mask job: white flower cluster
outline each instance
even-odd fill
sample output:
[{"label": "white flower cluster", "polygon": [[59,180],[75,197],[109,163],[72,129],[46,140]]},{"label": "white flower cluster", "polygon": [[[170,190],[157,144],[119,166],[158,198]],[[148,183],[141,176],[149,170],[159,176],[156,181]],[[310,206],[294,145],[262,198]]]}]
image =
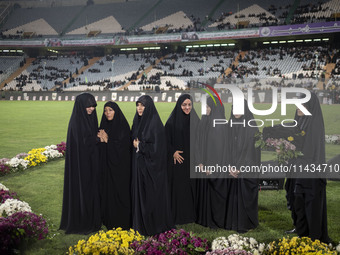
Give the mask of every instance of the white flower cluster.
[{"label": "white flower cluster", "polygon": [[340,254],[340,241],[339,243],[336,247],[336,251]]},{"label": "white flower cluster", "polygon": [[0,190],[8,191],[9,189],[4,185],[0,183]]},{"label": "white flower cluster", "polygon": [[14,169],[21,168],[26,169],[29,163],[29,161],[28,160],[20,159],[16,157],[13,157],[13,158],[6,162],[6,164],[10,166],[10,167]]},{"label": "white flower cluster", "polygon": [[213,240],[212,245],[212,250],[222,250],[227,248],[231,248],[236,250],[244,250],[249,251],[255,255],[258,255],[263,253],[265,249],[265,244],[263,243],[259,243],[253,238],[243,237],[237,234],[233,234],[228,236],[228,238],[224,237],[219,237]]},{"label": "white flower cluster", "polygon": [[47,150],[56,150],[57,148],[57,146],[52,144],[53,145],[47,146],[43,147]]},{"label": "white flower cluster", "polygon": [[47,149],[43,152],[41,153],[44,155],[49,159],[58,158],[63,156],[63,154],[58,152],[57,147],[56,145],[49,145],[51,146],[46,146],[45,149]]},{"label": "white flower cluster", "polygon": [[328,143],[336,144],[340,144],[340,135],[336,135],[337,134],[333,135],[325,135],[325,142]]},{"label": "white flower cluster", "polygon": [[17,212],[32,212],[31,208],[28,203],[21,201],[17,199],[7,199],[5,202],[0,205],[0,216],[6,217],[11,215]]}]

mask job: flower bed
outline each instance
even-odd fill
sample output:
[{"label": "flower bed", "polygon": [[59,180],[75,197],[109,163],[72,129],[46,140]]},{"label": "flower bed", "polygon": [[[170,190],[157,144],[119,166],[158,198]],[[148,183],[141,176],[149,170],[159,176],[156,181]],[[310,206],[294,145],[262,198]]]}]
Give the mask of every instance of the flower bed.
[{"label": "flower bed", "polygon": [[31,209],[31,208],[28,203],[21,201],[17,199],[6,199],[5,202],[0,205],[0,216],[4,217],[11,216],[15,213],[18,212],[32,212]]},{"label": "flower bed", "polygon": [[[212,243],[212,251],[216,251],[215,252],[210,254],[263,254],[265,247],[266,247],[264,243],[260,243],[255,240],[254,238],[244,237],[241,236],[237,234],[233,234],[226,237],[219,237],[215,239]],[[224,252],[222,251],[226,251],[226,253],[221,253],[219,252]]]},{"label": "flower bed", "polygon": [[80,255],[81,254],[134,254],[134,250],[130,246],[133,242],[137,242],[143,239],[143,236],[131,229],[127,231],[120,228],[116,229],[110,230],[106,232],[100,231],[94,235],[90,236],[88,240],[80,240],[77,245],[69,247],[69,254],[73,255],[74,254]]},{"label": "flower bed", "polygon": [[48,229],[46,221],[41,215],[37,215],[33,213],[29,204],[23,201],[16,199],[16,193],[10,192],[5,186],[0,183],[0,243],[3,245],[0,245],[0,254],[12,254],[13,250],[19,247],[21,242],[26,241],[31,241],[40,240],[46,238],[48,234]]},{"label": "flower bed", "polygon": [[137,242],[135,242],[130,246],[135,250],[136,254],[191,254],[196,254],[205,253],[209,248],[207,240],[203,240],[199,237],[192,233],[187,232],[182,229],[179,230],[173,229],[163,233],[159,234]]},{"label": "flower bed", "polygon": [[285,238],[269,243],[271,244],[260,243],[252,237],[244,237],[237,234],[233,234],[226,237],[219,237],[213,240],[211,246],[204,240],[192,233],[181,229],[179,230],[173,229],[157,235],[145,238],[135,231],[131,229],[128,231],[119,228],[104,232],[102,230],[88,238],[88,240],[80,240],[76,245],[69,247],[68,254],[72,255],[91,254],[145,254],[149,255],[182,254],[180,255],[191,254],[224,255],[249,255],[292,254],[323,254],[334,255],[340,252],[340,244],[334,248],[317,240],[313,242],[310,238],[304,237],[300,238],[296,237],[290,238]]},{"label": "flower bed", "polygon": [[[8,199],[13,199],[17,197],[17,194],[14,192],[10,192],[5,186],[0,183],[0,205],[6,201]],[[1,217],[1,213],[0,215]]]},{"label": "flower bed", "polygon": [[336,255],[337,253],[333,248],[328,246],[328,245],[317,240],[314,241],[307,237],[303,237],[299,238],[299,237],[286,238],[284,237],[278,241],[274,241],[270,243],[267,250],[265,254],[275,254],[279,255],[292,254],[319,254]]},{"label": "flower bed", "polygon": [[118,228],[105,232],[101,230],[97,234],[90,236],[88,240],[80,240],[76,245],[69,247],[68,253],[72,255],[89,254],[149,254],[151,255],[156,254],[160,255],[165,254],[204,254],[209,248],[208,242],[198,237],[192,233],[187,232],[183,229],[179,230],[173,229],[169,231],[150,237],[146,239],[137,232],[132,229],[128,230],[129,231]]},{"label": "flower bed", "polygon": [[10,159],[4,158],[0,160],[0,176],[2,176],[12,172],[15,172],[39,165],[53,159],[63,157],[66,149],[66,142],[61,142],[60,144],[47,146],[43,148],[32,149],[27,153],[21,153]]},{"label": "flower bed", "polygon": [[340,144],[340,135],[336,134],[332,135],[325,135],[325,142],[327,143],[336,144]]}]

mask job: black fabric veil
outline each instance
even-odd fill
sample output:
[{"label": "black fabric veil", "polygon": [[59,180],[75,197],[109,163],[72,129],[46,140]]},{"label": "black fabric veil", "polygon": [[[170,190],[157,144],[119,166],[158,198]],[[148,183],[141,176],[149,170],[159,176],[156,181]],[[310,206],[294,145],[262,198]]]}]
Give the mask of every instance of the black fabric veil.
[{"label": "black fabric veil", "polygon": [[[258,226],[258,180],[254,178],[249,178],[241,173],[240,173],[237,179],[232,177],[228,179],[228,199],[225,229],[234,230],[240,232],[245,232]],[[247,121],[254,119],[254,118],[248,107],[246,99],[244,102],[244,114],[240,118],[236,118],[231,111],[229,122],[229,150],[228,154],[230,157],[228,162],[238,170],[243,166],[260,165],[260,152],[259,148],[255,148],[255,134],[258,130],[258,128],[249,126]],[[256,126],[256,123],[250,123],[249,124]]]},{"label": "black fabric veil", "polygon": [[[167,137],[168,157],[168,176],[170,189],[172,214],[174,219],[175,224],[183,224],[195,222],[196,216],[196,179],[190,179],[190,163],[191,158],[190,141],[195,133],[196,128],[199,122],[199,119],[195,110],[193,107],[193,100],[189,94],[182,94],[178,99],[175,107],[166,122],[165,129]],[[188,115],[184,113],[181,107],[182,103],[188,99],[191,101],[192,109]],[[184,151],[180,154],[184,159],[182,164],[178,163],[174,164],[173,154],[177,151]]]},{"label": "black fabric veil", "polygon": [[[184,142],[191,129],[189,128],[195,128],[191,125],[197,125],[199,121],[199,118],[193,106],[193,100],[189,94],[182,94],[178,99],[175,107],[171,113],[166,123],[165,128],[169,130],[171,140],[171,144],[167,147],[171,149],[168,154],[173,154],[177,150],[182,150],[184,147]],[[182,103],[187,99],[190,99],[192,103],[192,109],[189,115],[185,114],[181,108]]]},{"label": "black fabric veil", "polygon": [[115,112],[113,120],[109,121],[106,117],[104,113],[103,111],[103,113],[100,125],[100,129],[104,129],[111,139],[117,140],[121,139],[126,136],[126,130],[131,128],[130,127],[125,117],[117,103],[110,101],[104,105],[104,110],[107,106],[111,108],[115,111]]},{"label": "black fabric veil", "polygon": [[[235,167],[240,170],[240,166],[245,166],[258,165],[260,162],[260,150],[254,148],[255,135],[258,131],[258,127],[252,127],[248,125],[248,121],[255,119],[251,111],[250,111],[246,100],[244,100],[244,114],[240,118],[236,118],[231,109],[231,113],[229,121],[230,133],[230,139],[237,139],[237,142],[230,140],[229,145],[233,146],[229,149],[232,155],[230,161],[233,166],[237,166]],[[251,121],[249,124],[253,126],[257,124]],[[243,124],[239,123],[245,123]]]},{"label": "black fabric veil", "polygon": [[[196,143],[197,141],[195,156],[196,164],[202,164],[206,171],[207,167],[220,165],[218,166],[222,167],[225,165],[227,154],[227,125],[214,125],[214,119],[225,119],[225,111],[224,106],[219,103],[217,99],[207,98],[207,104],[211,110],[209,115],[203,115],[198,127]],[[197,222],[198,224],[212,228],[224,227],[226,204],[226,194],[227,190],[226,179],[218,178],[221,174],[215,172],[208,176],[205,172],[198,174],[202,177],[197,181],[197,193],[198,199],[197,212]]]},{"label": "black fabric veil", "polygon": [[96,109],[89,116],[85,108],[97,106],[94,96],[88,93],[82,93],[76,97],[75,103],[68,127],[65,166],[63,204],[60,228],[68,233],[87,234],[98,230],[101,226],[101,219],[99,207],[98,168],[98,159],[97,138],[98,123]]},{"label": "black fabric veil", "polygon": [[226,155],[225,154],[227,131],[226,125],[214,125],[214,119],[225,119],[225,111],[224,106],[219,104],[217,99],[215,98],[216,104],[210,96],[207,100],[207,105],[210,107],[211,111],[209,115],[203,115],[198,127],[197,136],[197,140],[196,161],[205,165],[214,164],[212,165],[220,164],[224,164]]},{"label": "black fabric veil", "polygon": [[319,101],[315,93],[311,93],[311,99],[304,105],[309,111],[312,115],[308,115],[300,116],[296,113],[295,118],[301,130],[305,131],[305,138],[303,147],[302,151],[304,155],[303,158],[307,163],[312,163],[320,164],[325,163],[325,135],[324,122],[322,113]]},{"label": "black fabric veil", "polygon": [[172,227],[172,223],[170,205],[167,182],[167,151],[165,131],[163,124],[159,116],[151,97],[145,94],[139,98],[136,104],[141,103],[145,106],[142,116],[138,116],[137,110],[133,121],[132,132],[132,138],[140,140],[138,152],[134,147],[132,154],[132,197],[133,219],[133,228],[144,235],[152,235],[166,231]]},{"label": "black fabric veil", "polygon": [[[330,240],[328,236],[327,221],[326,192],[326,179],[321,176],[316,175],[311,178],[298,178],[295,180],[294,199],[294,205],[297,216],[296,223],[297,233],[302,236],[308,236],[313,239],[318,239],[324,242],[329,242]],[[325,157],[325,133],[323,117],[319,101],[315,93],[311,93],[311,99],[304,105],[312,115],[308,115],[298,116],[297,111],[295,117],[295,118],[301,130],[305,131],[305,137],[302,149],[303,156],[297,158],[295,163],[304,167],[314,163],[317,166],[326,162]],[[298,217],[304,214],[304,217]],[[301,214],[301,210],[304,212]]]},{"label": "black fabric veil", "polygon": [[104,129],[108,136],[108,143],[100,143],[100,152],[101,178],[100,182],[101,198],[101,205],[103,221],[104,225],[109,229],[120,227],[124,229],[129,229],[131,226],[131,183],[131,148],[130,127],[126,119],[119,106],[114,102],[109,101],[104,106],[104,111],[106,106],[112,108],[115,112],[112,120],[107,119],[104,112],[103,113],[100,125],[100,129]]}]

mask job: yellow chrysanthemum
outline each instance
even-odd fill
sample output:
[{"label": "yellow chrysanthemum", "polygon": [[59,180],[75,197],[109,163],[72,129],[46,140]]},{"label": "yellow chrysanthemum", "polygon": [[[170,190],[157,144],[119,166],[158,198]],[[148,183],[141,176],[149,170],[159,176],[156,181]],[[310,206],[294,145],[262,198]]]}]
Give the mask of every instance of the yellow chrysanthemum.
[{"label": "yellow chrysanthemum", "polygon": [[288,142],[289,140],[290,142],[295,140],[294,139],[292,136],[289,136],[288,138]]},{"label": "yellow chrysanthemum", "polygon": [[130,254],[134,254],[134,252],[130,247],[129,249],[131,243],[142,240],[144,237],[137,232],[131,229],[129,231],[123,230],[120,227],[116,229],[110,230],[106,232],[100,231],[94,235],[90,236],[87,241],[83,240],[80,240],[77,245],[69,247],[69,253],[72,254]]},{"label": "yellow chrysanthemum", "polygon": [[318,240],[313,241],[309,238],[307,237],[297,238],[299,237],[294,237],[290,239],[288,238],[284,238],[280,239],[276,244],[274,240],[269,246],[270,248],[269,250],[270,254],[284,254],[282,255],[289,254],[320,254],[335,255],[336,253],[337,252],[331,250],[325,243],[322,243]]},{"label": "yellow chrysanthemum", "polygon": [[37,166],[38,164],[47,162],[47,158],[48,159],[45,155],[41,154],[47,149],[43,148],[40,148],[36,149],[32,149],[32,150],[28,152],[28,156],[24,158],[25,160],[29,161],[28,166]]}]

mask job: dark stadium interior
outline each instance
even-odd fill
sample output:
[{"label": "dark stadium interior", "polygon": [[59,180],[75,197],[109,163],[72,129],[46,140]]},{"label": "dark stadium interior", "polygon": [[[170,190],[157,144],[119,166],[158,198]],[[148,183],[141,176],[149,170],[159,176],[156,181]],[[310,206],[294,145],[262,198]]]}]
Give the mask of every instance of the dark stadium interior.
[{"label": "dark stadium interior", "polygon": [[[197,0],[184,1],[146,0],[135,1],[83,0],[66,1],[62,0],[27,1],[0,1],[1,34],[0,47],[0,90],[5,91],[111,91],[115,90],[136,91],[146,90],[153,91],[186,90],[195,85],[198,80],[203,80],[213,85],[217,83],[227,83],[234,79],[240,79],[246,81],[248,87],[264,90],[272,87],[295,86],[318,90],[327,90],[337,94],[339,90],[339,29],[336,22],[340,12],[339,0],[323,1],[290,1],[258,0],[255,4],[244,0],[235,2],[224,0],[215,0],[211,1]],[[276,27],[286,33],[274,36]]]}]

